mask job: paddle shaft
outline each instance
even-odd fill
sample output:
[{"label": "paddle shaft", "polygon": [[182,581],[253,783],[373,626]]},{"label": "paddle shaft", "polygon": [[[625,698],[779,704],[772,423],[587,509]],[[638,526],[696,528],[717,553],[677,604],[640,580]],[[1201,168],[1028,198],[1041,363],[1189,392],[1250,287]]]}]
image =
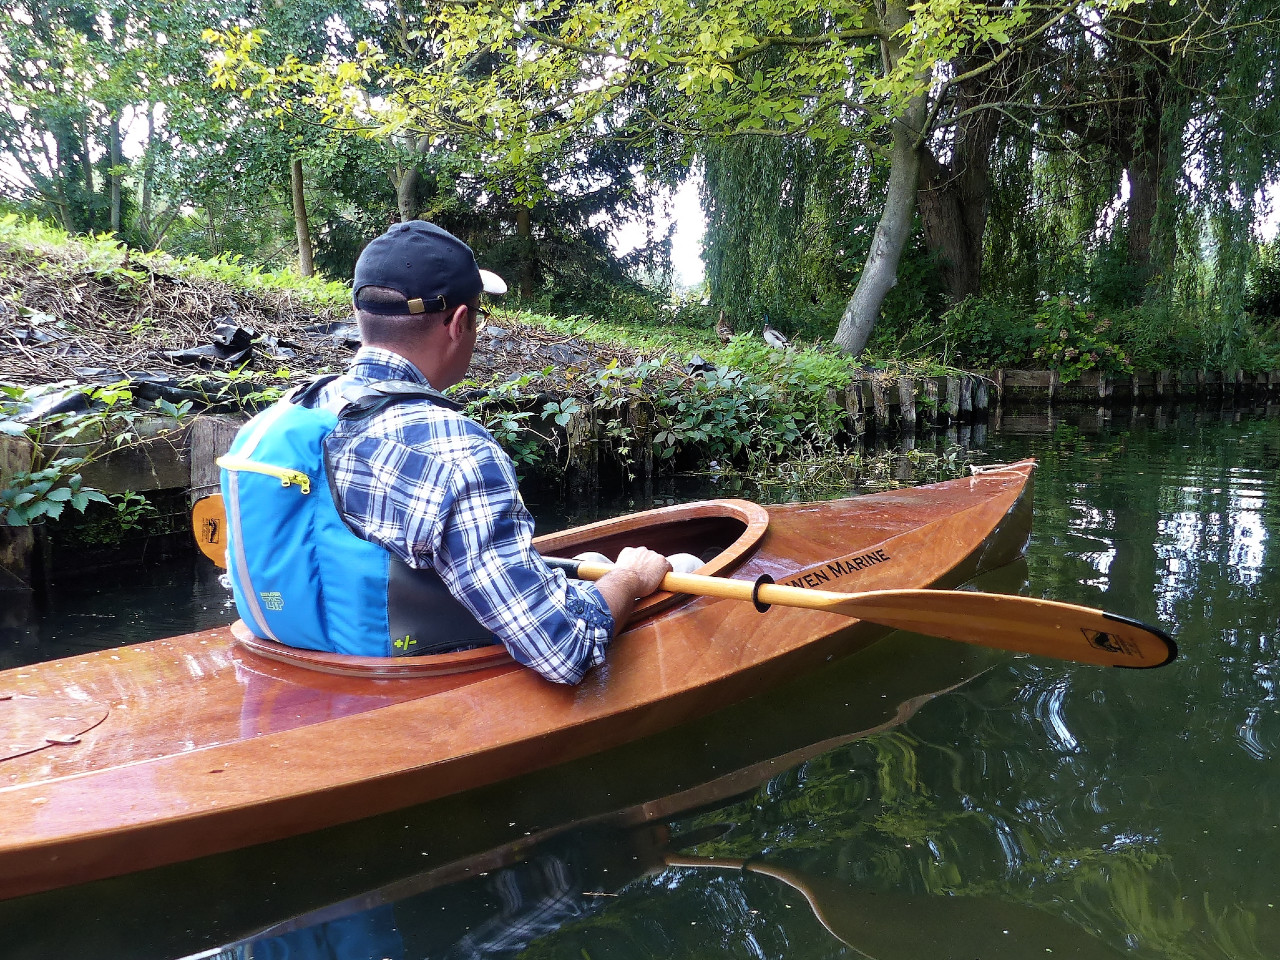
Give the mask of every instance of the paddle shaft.
[{"label": "paddle shaft", "polygon": [[[798,608],[868,621],[899,629],[990,647],[1097,665],[1149,668],[1164,665],[1177,656],[1173,639],[1157,628],[1093,608],[1022,596],[961,591],[905,589],[842,593],[702,575],[669,573],[660,588],[675,593],[755,602],[759,605]],[[612,564],[545,558],[578,579],[595,580],[610,572]]]},{"label": "paddle shaft", "polygon": [[[1176,657],[1176,645],[1168,635],[1154,627],[1088,607],[1012,595],[936,590],[889,590],[847,594],[727,578],[671,573],[664,580],[660,588],[674,593],[754,602],[758,605],[799,608],[878,623],[885,626],[1000,649],[1100,665],[1148,668],[1164,665]],[[202,552],[225,568],[225,512],[220,494],[199,500],[193,513],[193,529]],[[548,563],[562,568],[575,578],[597,580],[613,569],[611,564],[546,557]]]}]

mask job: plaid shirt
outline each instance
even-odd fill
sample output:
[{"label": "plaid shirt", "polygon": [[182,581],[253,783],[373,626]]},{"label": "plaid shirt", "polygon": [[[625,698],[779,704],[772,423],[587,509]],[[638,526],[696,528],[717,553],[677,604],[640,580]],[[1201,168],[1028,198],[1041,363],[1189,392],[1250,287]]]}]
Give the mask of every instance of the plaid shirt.
[{"label": "plaid shirt", "polygon": [[[549,568],[532,547],[534,521],[521,500],[511,460],[484,428],[456,412],[425,401],[402,401],[362,420],[342,421],[326,443],[336,506],[350,525],[368,541],[380,545],[413,568],[433,568],[453,595],[506,646],[516,660],[557,683],[577,683],[591,666],[601,663],[615,624],[603,597],[593,585],[566,579],[563,572]],[[361,347],[347,373],[320,390],[313,403],[323,406],[351,384],[396,380],[429,385],[424,375],[406,359],[381,348]]]}]

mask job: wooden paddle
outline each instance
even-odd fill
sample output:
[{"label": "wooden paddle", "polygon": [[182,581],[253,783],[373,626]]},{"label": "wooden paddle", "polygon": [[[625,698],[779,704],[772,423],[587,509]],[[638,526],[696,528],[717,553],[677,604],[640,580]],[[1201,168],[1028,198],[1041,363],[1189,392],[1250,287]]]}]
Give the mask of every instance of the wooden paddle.
[{"label": "wooden paddle", "polygon": [[[759,605],[793,607],[864,620],[899,629],[988,647],[1098,665],[1148,668],[1166,665],[1176,657],[1176,645],[1170,636],[1153,626],[1093,608],[1015,595],[928,589],[911,589],[840,593],[770,583],[673,573],[665,577],[660,589],[675,593],[755,602]],[[597,580],[613,569],[609,563],[544,558],[577,579]]]},{"label": "wooden paddle", "polygon": [[223,496],[219,493],[200,498],[194,505],[192,512],[192,528],[198,546],[202,553],[220,567],[227,568],[226,551],[226,517]]},{"label": "wooden paddle", "polygon": [[[1011,651],[1100,665],[1145,668],[1161,666],[1175,659],[1177,651],[1173,639],[1157,628],[1093,608],[1013,595],[927,589],[874,591],[848,594],[717,577],[670,573],[660,587],[673,593],[757,602],[761,605],[794,607],[874,622],[888,627]],[[193,531],[201,551],[218,565],[225,567],[226,517],[220,493],[200,499],[192,510]],[[610,564],[547,557],[547,562],[580,579],[597,580],[613,569]]]}]

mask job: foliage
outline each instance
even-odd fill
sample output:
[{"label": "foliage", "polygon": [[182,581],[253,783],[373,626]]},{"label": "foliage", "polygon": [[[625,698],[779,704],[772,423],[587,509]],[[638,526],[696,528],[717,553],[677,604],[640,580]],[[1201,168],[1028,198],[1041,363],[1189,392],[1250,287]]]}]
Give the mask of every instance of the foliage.
[{"label": "foliage", "polygon": [[1019,368],[1056,369],[1067,382],[1090,368],[1110,373],[1167,369],[1240,369],[1251,372],[1272,369],[1280,354],[1280,337],[1231,310],[1208,311],[1198,296],[1191,305],[1174,297],[1154,297],[1127,309],[1106,309],[1063,295],[1032,305],[1005,298],[969,298],[945,312],[938,320],[923,320],[881,330],[872,347],[898,356],[941,356],[944,363],[968,369]]},{"label": "foliage", "polygon": [[0,217],[0,276],[5,276],[8,263],[34,262],[52,274],[63,273],[70,269],[86,270],[118,282],[122,290],[147,282],[152,272],[192,283],[224,284],[245,292],[268,294],[289,294],[301,298],[316,308],[349,307],[350,291],[347,284],[314,277],[305,278],[290,270],[270,270],[248,263],[238,254],[205,259],[194,256],[175,257],[163,252],[140,252],[127,249],[122,241],[106,234],[75,236],[58,227],[11,212]]},{"label": "foliage", "polygon": [[[593,373],[572,375],[573,393],[549,399],[535,387],[538,374],[486,385],[471,381],[456,388],[469,398],[467,414],[487,427],[523,469],[558,471],[584,456],[584,444],[592,443],[628,477],[635,478],[642,463],[656,463],[663,472],[694,470],[727,477],[741,473],[761,482],[778,482],[808,489],[889,475],[892,471],[882,459],[864,458],[848,430],[843,405],[837,400],[854,371],[852,358],[831,349],[796,349],[780,352],[744,335],[713,354],[719,361],[689,368],[668,354],[626,365],[616,360]],[[941,475],[956,468],[957,454],[949,451],[941,455],[915,454],[911,466],[916,475]]]},{"label": "foliage", "polygon": [[1257,248],[1254,261],[1251,265],[1247,277],[1248,292],[1245,307],[1255,319],[1272,323],[1280,318],[1280,243],[1274,240]]},{"label": "foliage", "polygon": [[1032,354],[1038,365],[1060,371],[1063,381],[1075,379],[1083,370],[1096,369],[1108,372],[1132,372],[1132,366],[1123,350],[1106,339],[1113,322],[1066,296],[1047,301],[1032,315],[1033,328],[1041,337]]},{"label": "foliage", "polygon": [[[885,197],[889,165],[877,151],[860,146],[842,150],[804,140],[754,137],[712,139],[704,145],[703,207],[708,221],[704,249],[710,302],[723,310],[732,327],[741,332],[759,328],[765,320],[785,334],[808,341],[831,340],[865,263]],[[941,288],[935,262],[925,247],[917,218],[898,266],[899,282],[885,299],[879,324],[893,325],[942,310]]]},{"label": "foliage", "polygon": [[521,377],[489,384],[482,393],[474,381],[466,381],[457,388],[473,394],[464,407],[465,414],[485,427],[504,448],[518,468],[533,466],[539,462],[542,452],[550,445],[554,444],[554,436],[543,433],[534,428],[537,419],[532,409],[524,408],[537,396],[528,389],[537,377],[533,374],[526,374]]},{"label": "foliage", "polygon": [[[357,44],[357,56],[314,62],[291,56],[275,63],[260,53],[261,33],[237,28],[209,34],[220,48],[214,66],[219,83],[275,103],[278,111],[310,110],[324,123],[382,138],[408,130],[430,143],[457,151],[484,173],[488,193],[513,193],[518,203],[534,209],[580,177],[570,172],[581,156],[605,142],[641,149],[648,182],[680,169],[695,150],[703,152],[712,211],[709,248],[712,295],[740,323],[771,309],[793,315],[789,329],[824,330],[840,317],[841,331],[856,319],[833,308],[856,274],[855,259],[871,254],[871,210],[880,200],[863,189],[873,156],[893,140],[896,121],[929,96],[934,77],[959,74],[963,58],[980,49],[992,65],[1038,39],[1051,24],[1074,13],[1086,20],[1129,7],[1130,0],[1079,0],[1044,6],[1021,0],[996,7],[972,2],[822,4],[807,0],[763,0],[707,7],[670,0],[551,0],[535,3],[507,0],[490,4],[447,3],[429,11],[424,32],[433,41],[429,63],[404,64],[376,41]],[[930,131],[921,128],[916,145],[898,152],[915,154]],[[896,270],[899,243],[890,255]]]},{"label": "foliage", "polygon": [[[487,265],[507,275],[517,296],[532,303],[562,302],[568,306],[603,303],[602,292],[620,292],[632,299],[652,298],[638,279],[643,272],[659,282],[670,280],[669,237],[658,233],[625,258],[613,252],[610,233],[630,220],[650,220],[660,193],[684,173],[674,166],[670,175],[624,140],[602,136],[581,138],[570,152],[529,153],[528,162],[516,169],[494,164],[473,132],[454,122],[445,136],[412,123],[379,121],[389,116],[381,107],[390,103],[394,114],[404,107],[399,92],[411,78],[434,73],[440,61],[440,40],[424,30],[428,15],[422,6],[412,4],[387,11],[387,23],[375,19],[360,26],[347,19],[352,47],[311,51],[273,46],[270,23],[256,14],[229,28],[208,29],[203,36],[217,48],[211,64],[213,85],[280,122],[321,130],[344,149],[393,160],[399,217],[426,216],[469,242]],[[464,85],[490,69],[484,60],[453,66],[452,84]],[[358,192],[347,194],[347,208],[364,203]]]},{"label": "foliage", "polygon": [[0,493],[0,514],[8,526],[27,526],[44,518],[58,519],[67,505],[82,514],[90,502],[108,502],[108,498],[100,491],[84,485],[78,471],[85,463],[81,458],[59,458],[52,460],[41,470],[15,472]]},{"label": "foliage", "polygon": [[[84,484],[81,470],[115,451],[162,440],[170,433],[167,428],[148,434],[143,429],[148,414],[133,407],[133,395],[126,382],[103,386],[55,385],[25,389],[0,383],[0,434],[23,437],[32,443],[32,469],[13,473],[0,493],[0,522],[10,526],[26,526],[43,519],[58,519],[67,506],[82,514],[91,502],[110,502],[105,493]],[[58,400],[52,411],[37,417],[24,417],[20,406],[43,398]],[[178,405],[157,400],[157,409],[181,423],[192,407],[188,401]],[[118,507],[122,519],[137,519],[145,508],[126,494]]]}]

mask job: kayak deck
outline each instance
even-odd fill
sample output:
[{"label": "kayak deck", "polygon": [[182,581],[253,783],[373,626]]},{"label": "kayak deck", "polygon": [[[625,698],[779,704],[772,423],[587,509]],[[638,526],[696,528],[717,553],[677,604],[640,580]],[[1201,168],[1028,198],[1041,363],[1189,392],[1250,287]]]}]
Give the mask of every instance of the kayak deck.
[{"label": "kayak deck", "polygon": [[[650,734],[718,708],[881,638],[884,628],[839,616],[777,607],[762,616],[750,604],[706,598],[660,598],[612,644],[607,662],[576,687],[559,687],[510,662],[438,677],[371,679],[325,673],[274,661],[236,645],[227,627],[0,673],[0,730],[7,729],[5,705],[65,705],[67,715],[105,708],[103,720],[47,746],[10,756],[0,765],[0,897],[12,897],[242,847],[394,810],[528,772]],[[1030,462],[974,478],[839,501],[769,507],[767,528],[720,569],[746,581],[767,573],[780,583],[827,577],[821,586],[842,591],[954,585],[1020,556],[1030,531]],[[541,538],[543,552],[559,553],[644,541],[662,550],[697,536],[716,557],[728,550],[695,523],[665,524],[662,510]],[[641,531],[664,531],[655,541]]]}]

